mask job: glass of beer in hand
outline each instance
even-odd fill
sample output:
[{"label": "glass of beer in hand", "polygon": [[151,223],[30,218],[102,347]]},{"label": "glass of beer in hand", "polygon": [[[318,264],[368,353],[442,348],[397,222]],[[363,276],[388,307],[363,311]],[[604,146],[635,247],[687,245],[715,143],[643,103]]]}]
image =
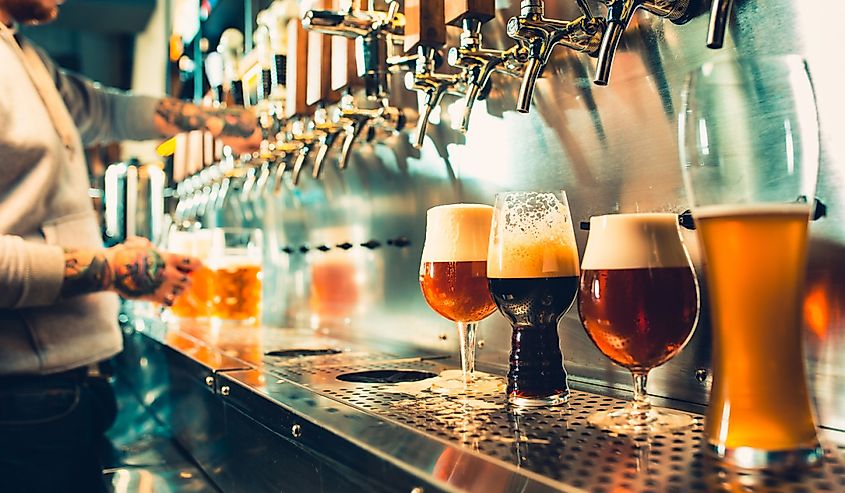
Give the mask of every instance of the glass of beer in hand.
[{"label": "glass of beer in hand", "polygon": [[578,300],[579,315],[588,335],[600,351],[615,363],[629,370],[634,378],[634,399],[623,409],[593,413],[587,420],[592,424],[619,434],[663,433],[687,427],[692,423],[691,415],[667,409],[658,409],[651,406],[646,391],[646,381],[649,370],[668,361],[686,345],[697,323],[699,310],[699,291],[695,274],[678,230],[678,215],[665,213],[649,214],[620,214],[592,217],[590,223],[590,233],[583,261]]},{"label": "glass of beer in hand", "polygon": [[496,310],[487,286],[487,246],[493,209],[489,205],[471,204],[453,204],[434,207],[427,211],[426,235],[420,267],[420,285],[426,301],[431,308],[442,316],[456,323],[459,330],[462,372],[465,388],[473,383],[475,363],[475,343],[477,323]]},{"label": "glass of beer in hand", "polygon": [[681,162],[686,186],[705,259],[713,326],[713,381],[704,432],[713,454],[741,468],[776,468],[817,463],[822,458],[807,381],[803,350],[801,316],[807,252],[808,224],[815,192],[819,156],[818,125],[813,89],[803,60],[795,55],[709,62],[689,74],[682,96],[683,110],[679,119]]},{"label": "glass of beer in hand", "polygon": [[204,229],[190,231],[171,230],[167,238],[166,250],[171,253],[194,256],[203,262],[203,266],[191,273],[191,285],[176,297],[173,304],[170,308],[170,312],[177,317],[182,318],[204,319],[208,317],[210,312],[211,292],[211,272],[206,264],[208,259],[211,246],[212,231]]},{"label": "glass of beer in hand", "polygon": [[568,399],[569,391],[558,335],[558,322],[571,306],[577,292],[579,269],[578,255],[570,213],[565,193],[529,192],[508,192],[497,195],[487,258],[487,274],[490,290],[497,306],[512,325],[512,339],[507,391],[509,402],[516,407],[535,407],[561,404]]},{"label": "glass of beer in hand", "polygon": [[253,324],[258,322],[261,308],[262,282],[262,235],[260,230],[245,228],[218,228],[213,230],[212,244],[208,265],[212,273],[212,285],[211,316],[218,321],[236,321],[243,324]]}]

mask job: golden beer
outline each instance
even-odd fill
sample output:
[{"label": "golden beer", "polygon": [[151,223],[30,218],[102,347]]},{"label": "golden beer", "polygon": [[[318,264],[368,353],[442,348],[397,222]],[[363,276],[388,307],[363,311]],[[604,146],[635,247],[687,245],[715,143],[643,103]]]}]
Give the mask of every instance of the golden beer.
[{"label": "golden beer", "polygon": [[212,291],[211,316],[223,320],[256,321],[260,313],[262,282],[260,265],[243,260],[231,262],[225,262],[214,267],[212,273]]},{"label": "golden beer", "polygon": [[802,347],[801,306],[806,258],[809,208],[806,204],[762,205],[746,206],[708,206],[695,210],[695,218],[707,261],[708,286],[711,299],[714,333],[713,369],[714,377],[705,429],[710,444],[723,453],[746,447],[766,452],[804,450],[810,457],[818,447],[814,418],[808,394]]},{"label": "golden beer", "polygon": [[209,308],[212,297],[211,291],[212,287],[212,271],[205,266],[194,271],[191,275],[191,285],[174,300],[171,310],[175,316],[183,318],[200,318],[209,316]]}]

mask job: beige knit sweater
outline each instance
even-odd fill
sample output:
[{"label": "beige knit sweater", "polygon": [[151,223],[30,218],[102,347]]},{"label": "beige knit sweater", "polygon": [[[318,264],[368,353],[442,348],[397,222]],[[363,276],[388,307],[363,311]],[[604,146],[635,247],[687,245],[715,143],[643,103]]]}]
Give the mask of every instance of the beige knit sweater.
[{"label": "beige knit sweater", "polygon": [[116,325],[116,297],[109,293],[85,295],[58,302],[64,268],[64,248],[102,247],[96,216],[87,193],[89,183],[82,142],[87,144],[124,139],[146,139],[159,137],[152,123],[156,99],[131,95],[102,87],[78,76],[58,70],[50,60],[0,23],[0,375],[54,373],[90,364],[116,354],[121,348],[121,338]]}]

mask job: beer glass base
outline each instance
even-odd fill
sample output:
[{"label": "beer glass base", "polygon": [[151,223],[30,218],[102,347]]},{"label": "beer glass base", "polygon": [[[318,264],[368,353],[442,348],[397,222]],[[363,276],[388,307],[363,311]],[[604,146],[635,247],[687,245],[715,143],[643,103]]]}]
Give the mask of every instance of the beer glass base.
[{"label": "beer glass base", "polygon": [[510,405],[516,408],[531,408],[555,406],[565,404],[569,398],[569,390],[547,396],[535,397],[524,397],[511,394],[508,399]]},{"label": "beer glass base", "polygon": [[692,425],[694,420],[692,416],[683,412],[662,408],[652,408],[647,411],[636,412],[629,406],[623,409],[596,412],[588,417],[589,424],[602,429],[619,434],[634,435],[653,433],[666,433],[688,428]]},{"label": "beer glass base", "polygon": [[762,470],[788,470],[805,468],[817,465],[822,461],[824,453],[823,449],[819,444],[788,450],[768,450],[745,447],[728,448],[724,446],[710,443],[708,447],[711,454],[717,458],[733,466],[741,469]]}]

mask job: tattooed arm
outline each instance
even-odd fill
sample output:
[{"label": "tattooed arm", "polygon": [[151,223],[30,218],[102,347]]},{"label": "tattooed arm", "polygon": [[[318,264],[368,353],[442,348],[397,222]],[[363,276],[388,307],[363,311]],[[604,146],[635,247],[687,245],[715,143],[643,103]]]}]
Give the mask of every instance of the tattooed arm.
[{"label": "tattooed arm", "polygon": [[190,282],[189,274],[199,266],[199,262],[194,258],[166,254],[155,249],[148,241],[137,238],[133,238],[122,244],[108,249],[84,250],[65,250],[65,275],[61,290],[62,299],[82,294],[107,290],[115,291],[125,298],[147,300],[171,305],[174,299]]},{"label": "tattooed arm", "polygon": [[195,130],[207,130],[214,136],[221,139],[225,144],[229,145],[237,152],[248,152],[257,149],[261,140],[261,131],[255,114],[249,110],[241,107],[227,108],[207,108],[198,106],[188,102],[173,98],[165,98],[160,100],[156,108],[154,120],[156,126],[163,135],[171,136],[181,132]]}]

